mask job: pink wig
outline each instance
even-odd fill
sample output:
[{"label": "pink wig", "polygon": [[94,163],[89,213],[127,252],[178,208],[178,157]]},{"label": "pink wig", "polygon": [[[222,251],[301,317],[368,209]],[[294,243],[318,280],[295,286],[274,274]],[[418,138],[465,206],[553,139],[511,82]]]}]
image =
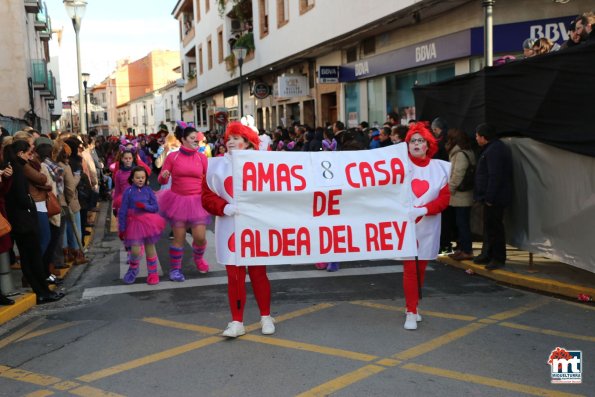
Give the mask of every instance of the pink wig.
[{"label": "pink wig", "polygon": [[426,155],[431,158],[437,153],[438,149],[438,144],[432,132],[428,128],[429,122],[416,122],[411,125],[405,139],[405,142],[409,143],[413,135],[417,133],[421,135],[423,139],[425,139],[427,143],[427,150]]}]

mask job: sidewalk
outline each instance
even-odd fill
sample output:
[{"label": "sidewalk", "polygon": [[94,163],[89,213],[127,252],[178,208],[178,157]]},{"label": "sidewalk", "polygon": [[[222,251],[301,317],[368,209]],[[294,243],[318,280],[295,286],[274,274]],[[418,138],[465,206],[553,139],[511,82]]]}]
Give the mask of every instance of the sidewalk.
[{"label": "sidewalk", "polygon": [[[590,272],[537,255],[533,255],[533,264],[530,264],[530,253],[508,245],[506,267],[492,271],[486,270],[484,265],[473,264],[472,260],[458,261],[452,259],[447,256],[439,256],[437,261],[466,271],[472,276],[477,275],[515,286],[566,297],[578,300],[578,294],[586,294],[595,300],[595,273]],[[481,249],[481,243],[474,243],[473,248],[477,255]]]},{"label": "sidewalk", "polygon": [[[18,294],[8,297],[16,302],[14,305],[6,306],[0,306],[0,325],[4,324],[29,310],[36,305],[36,295],[28,288],[26,289],[20,288],[21,278],[22,274],[20,268],[12,270],[13,281],[15,288],[12,292]],[[90,235],[84,237],[83,245],[84,245],[86,251],[93,239],[94,233],[94,228],[90,225],[86,230],[90,231]],[[64,279],[74,265],[72,263],[70,267],[63,269],[55,269],[54,274],[60,278]],[[97,216],[98,212],[89,212],[89,221],[93,222],[97,222]],[[50,289],[54,289],[56,287],[50,284]],[[86,265],[78,265],[82,267]]]}]

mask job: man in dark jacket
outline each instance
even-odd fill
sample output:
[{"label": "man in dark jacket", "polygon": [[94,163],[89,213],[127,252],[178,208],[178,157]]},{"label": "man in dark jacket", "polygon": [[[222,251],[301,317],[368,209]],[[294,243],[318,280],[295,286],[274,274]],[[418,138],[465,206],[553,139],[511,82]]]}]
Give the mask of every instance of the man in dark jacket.
[{"label": "man in dark jacket", "polygon": [[506,259],[505,234],[503,219],[504,210],[512,201],[512,158],[510,149],[498,139],[492,127],[485,123],[479,125],[476,129],[476,141],[482,149],[477,165],[475,177],[474,200],[483,204],[484,208],[483,222],[484,244],[481,254],[474,258],[474,262],[480,264],[486,264],[486,270],[493,270],[504,266]]}]

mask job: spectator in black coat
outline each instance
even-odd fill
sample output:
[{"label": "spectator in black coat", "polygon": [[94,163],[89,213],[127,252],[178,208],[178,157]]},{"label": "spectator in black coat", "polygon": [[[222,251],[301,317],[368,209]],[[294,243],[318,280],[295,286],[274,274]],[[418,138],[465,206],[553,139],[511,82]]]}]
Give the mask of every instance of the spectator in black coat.
[{"label": "spectator in black coat", "polygon": [[474,262],[480,264],[486,264],[486,269],[493,270],[504,266],[506,259],[505,233],[503,220],[504,210],[512,202],[512,157],[510,149],[498,139],[494,130],[489,124],[485,123],[479,125],[476,130],[476,141],[482,149],[476,168],[474,192],[474,200],[483,204],[484,208],[483,217],[483,235],[484,243],[481,254],[474,258]]}]

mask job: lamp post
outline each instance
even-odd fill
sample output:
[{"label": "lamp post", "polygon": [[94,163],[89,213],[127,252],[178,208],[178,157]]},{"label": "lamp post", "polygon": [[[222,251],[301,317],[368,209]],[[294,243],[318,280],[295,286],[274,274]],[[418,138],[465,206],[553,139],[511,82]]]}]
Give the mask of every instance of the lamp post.
[{"label": "lamp post", "polygon": [[242,68],[244,59],[247,54],[247,48],[240,46],[234,46],[233,51],[234,55],[238,62],[239,70],[239,98],[240,114],[240,118],[244,117],[243,116],[243,81]]},{"label": "lamp post", "polygon": [[85,108],[85,124],[86,130],[88,133],[89,129],[89,121],[88,102],[87,85],[90,77],[90,73],[83,73],[81,74],[84,88]]},{"label": "lamp post", "polygon": [[87,134],[86,122],[86,118],[83,112],[80,111],[83,101],[83,87],[81,71],[80,46],[79,37],[80,25],[86,9],[87,1],[85,0],[63,0],[68,16],[71,18],[75,32],[77,56],[77,69],[79,92],[79,104],[80,130],[81,134]]}]

